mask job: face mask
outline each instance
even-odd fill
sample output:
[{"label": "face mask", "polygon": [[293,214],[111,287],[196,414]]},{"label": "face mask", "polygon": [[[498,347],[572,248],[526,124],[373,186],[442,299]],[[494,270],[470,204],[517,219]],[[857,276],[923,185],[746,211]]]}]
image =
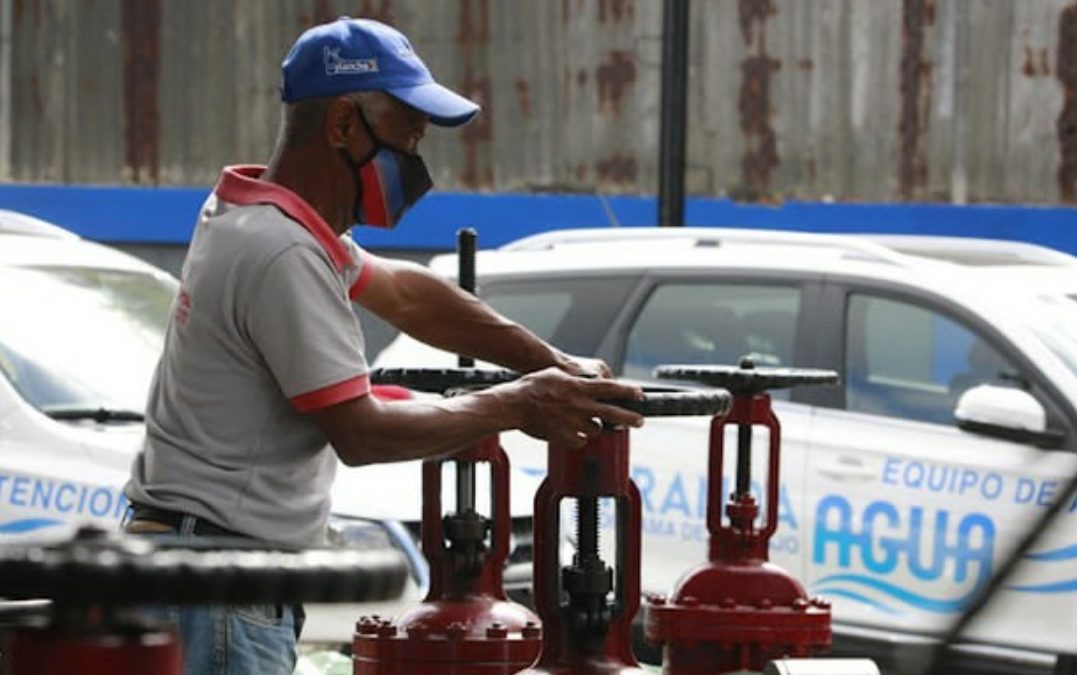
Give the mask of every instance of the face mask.
[{"label": "face mask", "polygon": [[372,151],[357,163],[344,149],[340,151],[354,173],[358,198],[352,213],[358,224],[390,229],[394,228],[408,209],[418,201],[432,186],[432,180],[420,155],[402,152],[381,142],[373,132],[362,111],[358,110],[359,117],[374,145]]}]

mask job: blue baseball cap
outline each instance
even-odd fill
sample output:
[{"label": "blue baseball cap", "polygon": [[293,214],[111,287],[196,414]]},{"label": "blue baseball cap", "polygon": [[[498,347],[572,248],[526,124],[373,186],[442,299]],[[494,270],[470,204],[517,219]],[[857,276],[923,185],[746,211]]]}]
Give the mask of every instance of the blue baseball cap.
[{"label": "blue baseball cap", "polygon": [[335,21],[310,28],[299,37],[282,63],[283,85],[280,97],[286,102],[365,91],[384,91],[428,115],[433,123],[442,126],[457,126],[470,122],[480,109],[476,103],[435,82],[430,72],[414,50],[406,36],[389,26],[373,20],[342,17]]}]

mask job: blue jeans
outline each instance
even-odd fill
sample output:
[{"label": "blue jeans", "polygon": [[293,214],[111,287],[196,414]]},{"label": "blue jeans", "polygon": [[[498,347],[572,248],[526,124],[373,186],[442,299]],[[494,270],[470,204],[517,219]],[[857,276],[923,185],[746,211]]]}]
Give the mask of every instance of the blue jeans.
[{"label": "blue jeans", "polygon": [[234,605],[230,606],[172,606],[146,611],[149,616],[166,620],[179,630],[183,647],[183,675],[292,675],[296,662],[297,625],[302,626],[302,610],[285,605]]},{"label": "blue jeans", "polygon": [[[257,605],[220,605],[198,606],[189,605],[146,608],[143,612],[147,619],[167,622],[179,631],[183,649],[183,675],[292,675],[297,660],[296,645],[305,617],[301,605]],[[192,516],[185,516],[178,535],[192,537],[196,518]],[[151,533],[139,536],[156,536]]]}]

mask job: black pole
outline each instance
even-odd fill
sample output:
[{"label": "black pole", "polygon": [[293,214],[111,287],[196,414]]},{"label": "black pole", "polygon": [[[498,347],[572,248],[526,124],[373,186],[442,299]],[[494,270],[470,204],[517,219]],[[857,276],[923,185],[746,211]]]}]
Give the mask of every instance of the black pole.
[{"label": "black pole", "polygon": [[663,42],[659,163],[659,226],[684,226],[684,189],[686,146],[687,62],[689,31],[689,0],[665,0],[663,19]]},{"label": "black pole", "polygon": [[[458,271],[458,280],[460,288],[472,294],[476,292],[476,276],[477,232],[471,228],[461,228],[457,233]],[[469,357],[458,356],[458,365],[462,367],[474,367],[474,360]]]},{"label": "black pole", "polygon": [[[474,295],[476,288],[476,272],[477,232],[471,228],[462,228],[457,233],[458,267],[458,276],[459,286],[465,291]],[[457,514],[474,513],[476,497],[475,480],[475,466],[472,461],[456,461],[456,491]],[[473,367],[475,363],[473,358],[458,355],[458,365],[462,368]]]}]

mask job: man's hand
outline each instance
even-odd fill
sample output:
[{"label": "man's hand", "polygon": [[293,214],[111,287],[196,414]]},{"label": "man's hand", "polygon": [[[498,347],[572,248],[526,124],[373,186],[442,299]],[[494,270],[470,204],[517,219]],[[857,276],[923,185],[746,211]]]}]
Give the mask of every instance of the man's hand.
[{"label": "man's hand", "polygon": [[602,422],[613,425],[638,427],[643,425],[643,417],[639,414],[608,402],[614,400],[640,400],[644,394],[638,386],[604,378],[591,378],[569,375],[559,368],[551,367],[525,376],[519,380],[488,390],[489,393],[501,388],[507,404],[519,412],[517,428],[533,437],[571,447],[582,447],[589,438],[602,431]]},{"label": "man's hand", "polygon": [[594,378],[613,378],[612,372],[608,365],[601,359],[568,355],[561,352],[557,353],[556,367],[571,375]]}]

